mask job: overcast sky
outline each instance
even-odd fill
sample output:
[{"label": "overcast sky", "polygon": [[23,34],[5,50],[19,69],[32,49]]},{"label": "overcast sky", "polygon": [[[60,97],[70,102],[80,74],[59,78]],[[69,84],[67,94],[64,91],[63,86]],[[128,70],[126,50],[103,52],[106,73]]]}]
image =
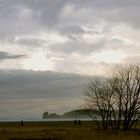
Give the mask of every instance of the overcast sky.
[{"label": "overcast sky", "polygon": [[[0,0],[0,76],[0,101],[0,111],[4,112],[1,114],[13,114],[13,119],[17,113],[17,118],[24,117],[30,117],[34,114],[39,116],[44,110],[63,112],[68,109],[72,109],[74,103],[76,107],[81,103],[83,94],[81,92],[83,86],[91,76],[106,76],[111,67],[116,64],[134,63],[139,64],[140,56],[140,0],[58,0]],[[2,115],[0,119],[6,116]],[[59,109],[57,108],[59,103]]]}]

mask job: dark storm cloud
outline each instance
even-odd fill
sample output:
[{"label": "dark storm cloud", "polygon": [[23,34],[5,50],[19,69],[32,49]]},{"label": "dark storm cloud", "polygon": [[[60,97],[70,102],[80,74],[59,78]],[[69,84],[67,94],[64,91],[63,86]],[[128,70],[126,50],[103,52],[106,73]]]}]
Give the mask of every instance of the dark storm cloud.
[{"label": "dark storm cloud", "polygon": [[78,98],[82,97],[82,91],[84,87],[84,83],[85,85],[89,79],[94,77],[77,75],[75,74],[71,74],[52,72],[44,72],[24,71],[16,71],[12,70],[14,71],[0,71],[0,99],[2,100],[6,99],[6,100],[10,99],[10,100],[14,99],[18,100],[19,99],[54,99],[75,98],[79,99]]},{"label": "dark storm cloud", "polygon": [[13,55],[6,52],[4,52],[0,51],[0,61],[8,59],[19,59],[25,57],[25,55]]}]

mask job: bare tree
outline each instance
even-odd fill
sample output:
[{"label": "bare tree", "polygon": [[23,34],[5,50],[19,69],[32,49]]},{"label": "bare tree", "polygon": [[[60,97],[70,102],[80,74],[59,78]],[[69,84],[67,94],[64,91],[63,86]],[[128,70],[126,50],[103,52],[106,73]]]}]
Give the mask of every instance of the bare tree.
[{"label": "bare tree", "polygon": [[105,81],[100,81],[96,80],[94,81],[90,81],[90,82],[87,87],[84,93],[85,94],[87,98],[86,99],[87,105],[90,109],[92,106],[92,109],[99,110],[99,114],[101,117],[102,121],[102,125],[103,129],[106,129],[108,126],[108,124],[111,119],[110,117],[111,117],[110,113],[112,113],[111,110],[111,103],[112,99],[111,101],[112,94],[111,94],[109,89],[108,91],[109,86],[105,83],[103,82]]},{"label": "bare tree", "polygon": [[123,117],[119,119],[123,119],[123,128],[125,129],[129,129],[133,127],[134,123],[136,123],[140,116],[139,117],[140,101],[140,67],[135,65],[130,65],[128,66],[121,66],[117,67],[115,71],[114,72],[114,77],[118,78],[119,83],[118,81],[117,87],[118,89],[116,90],[117,96],[119,96],[120,97],[119,102],[120,103],[116,105],[119,107],[120,105],[121,111],[119,115],[119,116]]},{"label": "bare tree", "polygon": [[86,96],[86,101],[87,103],[89,108],[91,108],[99,110],[102,121],[102,125],[104,129],[110,127],[113,129],[118,129],[122,128],[126,130],[127,129],[131,129],[136,124],[140,117],[139,111],[140,107],[140,67],[135,65],[128,65],[124,66],[120,65],[114,68],[112,74],[109,79],[102,81],[97,80],[93,81],[90,81],[84,93]]}]

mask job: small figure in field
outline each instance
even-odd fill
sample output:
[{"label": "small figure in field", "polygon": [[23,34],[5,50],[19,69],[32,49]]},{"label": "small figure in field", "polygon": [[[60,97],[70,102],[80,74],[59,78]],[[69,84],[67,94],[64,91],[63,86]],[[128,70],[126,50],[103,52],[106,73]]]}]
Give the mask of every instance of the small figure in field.
[{"label": "small figure in field", "polygon": [[78,124],[77,123],[75,119],[74,121],[74,125]]},{"label": "small figure in field", "polygon": [[23,126],[23,120],[21,120],[21,126]]},{"label": "small figure in field", "polygon": [[78,125],[81,125],[81,120],[79,120],[78,123]]}]

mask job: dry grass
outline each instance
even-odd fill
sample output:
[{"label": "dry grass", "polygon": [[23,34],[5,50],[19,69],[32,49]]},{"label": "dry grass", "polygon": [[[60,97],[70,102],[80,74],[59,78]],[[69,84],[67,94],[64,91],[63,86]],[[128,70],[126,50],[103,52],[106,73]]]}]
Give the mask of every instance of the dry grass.
[{"label": "dry grass", "polygon": [[82,124],[80,125],[74,125],[73,122],[25,122],[23,128],[20,123],[21,122],[15,122],[13,123],[0,123],[0,140],[20,140],[18,139],[27,140],[41,140],[41,138],[45,140],[49,139],[50,140],[139,140],[140,138],[140,132],[139,130],[135,131],[117,131],[107,130],[105,131],[101,130],[97,130],[94,122],[82,122]]}]

